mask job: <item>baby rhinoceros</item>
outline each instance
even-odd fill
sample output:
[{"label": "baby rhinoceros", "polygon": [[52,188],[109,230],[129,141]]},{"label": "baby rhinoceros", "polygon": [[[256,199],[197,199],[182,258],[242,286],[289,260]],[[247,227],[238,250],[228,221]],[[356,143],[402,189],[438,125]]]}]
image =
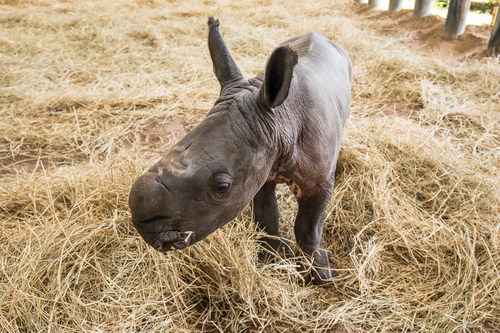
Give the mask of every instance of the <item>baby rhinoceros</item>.
[{"label": "baby rhinoceros", "polygon": [[298,202],[298,211],[294,228],[297,244],[312,264],[302,272],[306,283],[324,284],[337,274],[331,267],[331,253],[322,247],[321,241],[324,222],[324,213],[332,193],[343,127],[350,111],[350,96],[352,69],[350,58],[344,49],[322,35],[312,32],[289,39],[276,48],[269,57],[264,72],[248,80],[244,79],[222,38],[219,29],[219,21],[211,17],[208,21],[209,30],[208,44],[215,74],[221,86],[220,96],[205,119],[182,139],[160,160],[141,176],[132,186],[129,198],[133,224],[145,241],[160,252],[182,249],[204,238],[237,216],[253,198],[256,225],[270,236],[261,239],[264,248],[258,259],[265,262],[273,259],[275,255],[289,255],[290,251],[287,241],[280,235],[278,207],[275,191],[276,183],[287,182]]}]

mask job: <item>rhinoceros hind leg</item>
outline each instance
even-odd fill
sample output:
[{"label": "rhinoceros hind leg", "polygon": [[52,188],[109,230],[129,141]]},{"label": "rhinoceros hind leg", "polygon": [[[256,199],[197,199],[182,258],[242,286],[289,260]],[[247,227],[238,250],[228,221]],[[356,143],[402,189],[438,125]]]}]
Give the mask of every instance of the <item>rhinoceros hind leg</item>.
[{"label": "rhinoceros hind leg", "polygon": [[253,199],[253,208],[254,218],[258,227],[269,235],[261,238],[259,241],[261,243],[262,249],[259,253],[259,261],[266,263],[272,262],[278,257],[287,258],[293,255],[288,242],[279,232],[279,218],[278,205],[275,193],[276,184],[271,182],[265,183]]}]

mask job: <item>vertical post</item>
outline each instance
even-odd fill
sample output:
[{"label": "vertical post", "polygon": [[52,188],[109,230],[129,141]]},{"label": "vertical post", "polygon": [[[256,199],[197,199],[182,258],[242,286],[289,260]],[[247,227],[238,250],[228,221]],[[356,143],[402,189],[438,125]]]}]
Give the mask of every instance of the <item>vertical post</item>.
[{"label": "vertical post", "polygon": [[415,0],[415,3],[413,13],[413,17],[416,18],[421,18],[425,17],[430,14],[434,0]]},{"label": "vertical post", "polygon": [[455,39],[463,33],[465,29],[465,25],[466,17],[470,7],[471,0],[450,0],[450,3],[444,29],[444,39]]},{"label": "vertical post", "polygon": [[490,39],[488,45],[488,50],[489,50],[493,53],[500,53],[500,13],[497,13],[494,25],[493,25]]},{"label": "vertical post", "polygon": [[373,9],[381,9],[381,0],[369,0],[368,3],[369,3],[369,7]]},{"label": "vertical post", "polygon": [[491,25],[494,25],[495,20],[498,14],[499,7],[500,5],[500,1],[498,0],[497,0],[493,7],[492,12],[492,18]]},{"label": "vertical post", "polygon": [[394,13],[398,12],[402,9],[403,5],[403,1],[401,0],[390,0],[389,5],[389,11],[390,13]]}]

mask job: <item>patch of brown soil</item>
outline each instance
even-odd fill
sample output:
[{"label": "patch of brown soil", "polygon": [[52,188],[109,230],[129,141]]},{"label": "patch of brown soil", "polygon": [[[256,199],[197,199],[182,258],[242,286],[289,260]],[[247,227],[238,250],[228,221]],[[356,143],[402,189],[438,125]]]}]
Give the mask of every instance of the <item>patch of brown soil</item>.
[{"label": "patch of brown soil", "polygon": [[22,155],[17,155],[5,157],[0,159],[0,176],[4,175],[20,173],[28,173],[51,169],[55,168],[64,164],[68,164],[68,160],[63,158],[58,158],[26,155]]},{"label": "patch of brown soil", "polygon": [[400,38],[403,43],[410,49],[422,54],[431,54],[435,57],[443,61],[459,61],[467,58],[478,59],[488,56],[487,47],[491,32],[491,26],[487,25],[478,26],[476,25],[467,25],[464,33],[457,40],[444,40],[443,35],[445,20],[441,17],[434,15],[430,15],[422,19],[415,19],[412,15],[412,10],[403,10],[397,13],[391,14],[386,11],[374,11],[369,9],[368,5],[362,5],[357,12],[360,15],[373,22],[373,28],[385,35]]},{"label": "patch of brown soil", "polygon": [[139,137],[141,144],[156,149],[164,150],[172,146],[183,137],[187,134],[185,127],[179,120],[171,119],[155,118],[139,132]]}]

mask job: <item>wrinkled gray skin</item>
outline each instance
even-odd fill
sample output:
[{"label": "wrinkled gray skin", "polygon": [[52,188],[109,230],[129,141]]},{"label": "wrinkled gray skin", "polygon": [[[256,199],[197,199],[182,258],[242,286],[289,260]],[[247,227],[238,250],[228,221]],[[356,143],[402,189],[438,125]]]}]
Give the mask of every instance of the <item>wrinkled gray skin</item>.
[{"label": "wrinkled gray skin", "polygon": [[331,268],[330,253],[322,247],[321,241],[325,209],[332,193],[337,159],[340,148],[342,129],[350,111],[350,92],[352,77],[352,65],[346,52],[338,45],[318,33],[312,32],[287,40],[274,50],[267,63],[265,72],[245,81],[219,33],[219,21],[209,18],[209,48],[216,76],[221,86],[220,96],[206,118],[194,129],[175,145],[170,152],[133,183],[129,198],[133,224],[147,243],[160,251],[184,248],[204,238],[240,214],[244,207],[253,199],[255,220],[260,228],[271,236],[262,239],[263,251],[258,257],[263,261],[273,260],[271,252],[285,256],[290,253],[287,244],[278,231],[279,218],[275,189],[277,183],[287,182],[297,198],[299,207],[295,225],[295,234],[298,245],[313,264],[303,273],[307,283],[321,284],[329,282],[335,273]]}]

